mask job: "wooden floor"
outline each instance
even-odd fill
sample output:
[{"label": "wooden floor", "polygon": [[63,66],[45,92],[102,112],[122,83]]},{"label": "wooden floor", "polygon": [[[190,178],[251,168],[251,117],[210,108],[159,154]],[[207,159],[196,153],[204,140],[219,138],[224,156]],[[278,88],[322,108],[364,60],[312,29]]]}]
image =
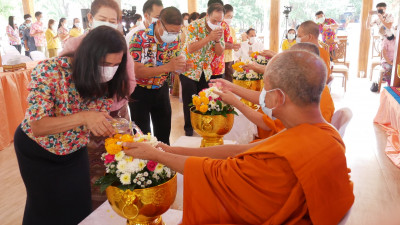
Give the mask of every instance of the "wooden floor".
[{"label": "wooden floor", "polygon": [[[333,93],[336,109],[344,107],[349,107],[353,112],[354,116],[346,131],[344,140],[347,146],[347,152],[348,164],[352,171],[351,175],[355,186],[355,190],[356,200],[354,204],[347,224],[354,225],[374,225],[378,224],[389,225],[400,225],[400,169],[394,166],[389,160],[384,153],[384,148],[386,144],[386,138],[385,134],[380,127],[374,125],[372,121],[379,105],[379,95],[369,92],[370,82],[366,79],[357,79],[355,78],[350,80],[348,84],[347,93],[344,95],[340,80],[335,80],[333,86]],[[0,152],[0,225],[14,225],[21,224],[24,209],[26,194],[23,182],[20,176],[15,154],[12,146],[11,146]],[[171,97],[173,113],[171,143],[172,143],[179,137],[184,135],[182,105],[177,98]]]}]

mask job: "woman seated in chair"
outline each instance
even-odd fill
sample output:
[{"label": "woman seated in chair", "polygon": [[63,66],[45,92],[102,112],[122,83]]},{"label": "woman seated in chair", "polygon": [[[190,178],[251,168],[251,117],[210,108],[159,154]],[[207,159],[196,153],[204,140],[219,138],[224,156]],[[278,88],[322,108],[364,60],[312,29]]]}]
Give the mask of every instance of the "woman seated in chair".
[{"label": "woman seated in chair", "polygon": [[381,65],[384,70],[383,74],[381,75],[384,77],[381,77],[382,81],[386,81],[389,86],[391,81],[391,76],[393,64],[394,55],[396,43],[396,39],[393,33],[389,30],[388,29],[383,40],[382,47],[382,58]]}]

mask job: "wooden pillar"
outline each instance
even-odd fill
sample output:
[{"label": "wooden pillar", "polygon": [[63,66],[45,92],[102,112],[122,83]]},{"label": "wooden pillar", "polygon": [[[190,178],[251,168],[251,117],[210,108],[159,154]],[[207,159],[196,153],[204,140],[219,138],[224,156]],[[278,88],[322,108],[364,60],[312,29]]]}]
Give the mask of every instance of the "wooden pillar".
[{"label": "wooden pillar", "polygon": [[30,14],[33,19],[34,17],[34,4],[33,0],[22,0],[24,14]]},{"label": "wooden pillar", "polygon": [[273,51],[278,52],[279,50],[279,38],[280,18],[280,0],[270,0],[270,21],[269,28],[270,38],[269,42],[270,44],[269,49]]},{"label": "wooden pillar", "polygon": [[[395,51],[394,59],[393,64],[392,75],[391,82],[391,86],[398,87],[400,87],[400,79],[398,76],[399,71],[400,59],[400,29],[397,30],[396,39],[397,44],[396,47],[397,51]],[[399,19],[399,25],[400,23],[400,17]]]},{"label": "wooden pillar", "polygon": [[373,4],[373,0],[363,0],[361,16],[361,25],[360,40],[359,57],[358,70],[357,77],[360,77],[365,78],[367,74],[368,63],[368,59],[370,47],[370,29],[367,28],[366,22],[368,18],[369,12],[372,8]]},{"label": "wooden pillar", "polygon": [[199,0],[188,0],[188,13],[190,14],[194,12],[197,12],[198,10],[198,5],[197,1]]}]

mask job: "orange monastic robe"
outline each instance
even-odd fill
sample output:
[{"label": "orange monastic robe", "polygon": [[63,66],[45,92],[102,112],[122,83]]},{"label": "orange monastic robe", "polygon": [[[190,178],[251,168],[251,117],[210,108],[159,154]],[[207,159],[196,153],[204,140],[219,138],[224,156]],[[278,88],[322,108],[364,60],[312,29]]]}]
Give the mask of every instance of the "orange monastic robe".
[{"label": "orange monastic robe", "polygon": [[[329,90],[328,86],[325,86],[325,87],[321,95],[320,106],[321,113],[324,119],[329,123],[331,123],[331,120],[334,113],[335,109],[334,103]],[[277,119],[278,120],[273,120],[266,115],[264,113],[263,119],[264,123],[272,130],[267,131],[262,129],[258,127],[258,138],[260,139],[264,139],[276,134],[283,130],[285,128],[281,121]],[[262,110],[261,113],[263,113]]]},{"label": "orange monastic robe", "polygon": [[327,80],[330,77],[331,73],[331,71],[330,56],[329,52],[320,46],[318,46],[318,47],[320,51],[320,56],[325,63],[327,67]]},{"label": "orange monastic robe", "polygon": [[338,224],[354,203],[353,187],[348,175],[345,154],[345,146],[340,136],[330,124],[303,124],[277,134],[255,147],[235,157],[224,160],[196,157],[190,157],[186,162],[184,170],[184,195],[183,224],[318,224],[329,225]]}]

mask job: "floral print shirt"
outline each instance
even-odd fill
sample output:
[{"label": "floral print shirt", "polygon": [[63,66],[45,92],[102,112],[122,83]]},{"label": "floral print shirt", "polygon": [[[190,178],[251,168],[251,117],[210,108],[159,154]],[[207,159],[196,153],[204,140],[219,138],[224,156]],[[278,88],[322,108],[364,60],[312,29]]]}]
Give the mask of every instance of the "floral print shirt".
[{"label": "floral print shirt", "polygon": [[[206,18],[205,18],[192,22],[187,28],[188,31],[186,37],[186,41],[184,49],[188,60],[192,60],[194,64],[193,68],[186,72],[184,75],[191,79],[195,81],[199,81],[203,72],[207,81],[210,79],[213,74],[212,66],[211,65],[215,56],[216,56],[215,51],[215,41],[208,42],[204,47],[197,51],[189,55],[188,49],[189,45],[202,39],[206,38],[210,32],[207,29],[206,22]],[[225,47],[224,37],[221,37],[220,44]]]},{"label": "floral print shirt", "polygon": [[[36,46],[41,47],[42,47],[46,46],[45,29],[42,22],[36,22],[32,24],[30,32],[31,36],[33,36],[34,37]],[[42,33],[38,35],[34,35],[39,32],[43,32]]]},{"label": "floral print shirt", "polygon": [[[212,75],[220,75],[225,73],[225,54],[220,55],[222,56],[215,55],[211,64],[212,71]],[[228,43],[233,43],[233,37],[232,39],[230,28],[228,24],[224,21],[221,24],[221,26],[224,31],[224,41],[225,43],[230,42]]]},{"label": "floral print shirt", "polygon": [[14,28],[9,25],[7,25],[6,29],[6,33],[9,39],[10,45],[19,45],[21,44],[21,40],[19,36],[19,32],[17,28],[16,27]]},{"label": "floral print shirt", "polygon": [[332,51],[336,48],[336,44],[335,41],[336,37],[336,33],[334,29],[324,29],[323,26],[326,25],[331,25],[336,24],[336,21],[332,19],[328,18],[326,18],[324,22],[325,23],[319,24],[319,28],[320,32],[322,35],[323,42],[329,45],[329,50]]},{"label": "floral print shirt", "polygon": [[[134,34],[130,42],[129,49],[131,55],[134,61],[143,64],[147,67],[152,67],[161,66],[168,63],[170,59],[179,55],[181,51],[180,37],[174,41],[170,43],[161,43],[156,37],[154,32],[154,28],[156,23],[152,23],[146,30],[141,30]],[[136,79],[137,85],[149,89],[157,89],[161,88],[168,77],[171,73],[166,73],[147,79]]]},{"label": "floral print shirt", "polygon": [[[69,33],[68,29],[65,28],[61,26],[57,31],[58,35],[69,35]],[[65,43],[68,39],[68,38],[64,40],[62,41],[61,42],[63,48]],[[60,39],[61,41],[61,38]]]},{"label": "floral print shirt", "polygon": [[89,138],[89,130],[84,126],[77,127],[67,131],[56,134],[36,137],[32,134],[31,122],[39,120],[45,117],[54,117],[71,115],[79,112],[92,110],[97,111],[109,111],[112,103],[111,99],[102,98],[87,102],[83,101],[78,92],[72,79],[72,71],[70,58],[64,57],[55,57],[41,62],[36,66],[31,75],[32,79],[28,87],[29,93],[27,100],[28,106],[24,119],[21,125],[22,130],[32,139],[37,142],[40,146],[53,153],[59,155],[64,155],[72,153],[87,145]]}]

